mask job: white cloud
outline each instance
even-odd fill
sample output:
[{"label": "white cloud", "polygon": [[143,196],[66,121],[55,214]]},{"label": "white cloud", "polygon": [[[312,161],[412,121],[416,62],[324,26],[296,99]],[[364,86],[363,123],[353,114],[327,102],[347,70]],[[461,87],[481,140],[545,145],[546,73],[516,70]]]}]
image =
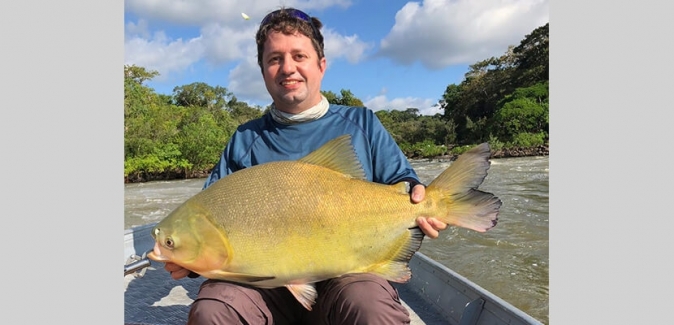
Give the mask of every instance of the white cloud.
[{"label": "white cloud", "polygon": [[[251,23],[257,24],[267,13],[282,6],[300,8],[309,14],[314,10],[319,11],[331,7],[337,6],[343,8],[351,6],[351,0],[258,0],[254,1],[244,0],[125,0],[125,10],[142,17],[147,17],[153,20],[159,20],[171,23],[192,26],[200,26],[207,23],[218,23],[230,26],[240,26]],[[244,20],[241,15],[242,11],[250,16],[250,20]]]},{"label": "white cloud", "polygon": [[243,98],[249,100],[248,104],[257,105],[264,107],[272,102],[272,99],[266,89],[260,68],[257,63],[256,57],[249,57],[231,70],[228,76],[229,81],[228,90],[236,95],[239,100]]},{"label": "white cloud", "polygon": [[364,102],[365,106],[375,111],[384,110],[398,110],[403,111],[409,108],[417,108],[421,115],[434,115],[437,113],[444,113],[439,107],[436,100],[410,97],[402,98],[395,98],[391,100],[388,100],[385,94],[381,94],[370,99]]},{"label": "white cloud", "polygon": [[233,29],[229,27],[218,24],[208,24],[201,29],[201,35],[205,49],[205,59],[210,63],[217,65],[228,62],[241,59],[246,58],[246,54],[245,49],[255,46],[254,36],[256,31],[256,27],[251,27],[244,29]]},{"label": "white cloud", "polygon": [[173,73],[179,73],[187,69],[192,65],[202,60],[214,66],[218,66],[236,60],[245,59],[247,55],[245,49],[255,46],[254,37],[254,27],[241,30],[236,30],[217,24],[209,24],[200,29],[200,36],[185,40],[179,38],[171,39],[162,31],[155,31],[151,37],[147,21],[141,20],[137,23],[130,22],[126,24],[125,35],[125,64],[135,64],[152,70],[156,70],[161,74],[156,80],[165,80]]},{"label": "white cloud", "polygon": [[[272,9],[281,6],[277,0],[252,1],[230,0],[195,0],[191,1],[175,0],[126,0],[124,9],[142,18],[136,22],[127,22],[125,26],[125,64],[135,64],[151,70],[156,70],[161,74],[154,80],[159,81],[168,80],[171,74],[179,74],[189,69],[195,64],[201,61],[215,67],[242,60],[257,59],[254,36],[260,19]],[[366,50],[372,47],[355,36],[343,36],[323,28],[328,56],[331,60],[343,58],[352,63],[360,62]],[[161,25],[156,21],[162,21],[181,29],[176,24],[199,26],[198,36],[189,38],[168,38],[163,30],[153,30],[151,25]],[[332,6],[348,7],[352,2],[344,0],[324,0],[322,1],[285,1],[284,6],[301,7],[311,14],[311,10],[320,10]],[[249,64],[245,62],[232,71],[232,75],[249,76]],[[242,86],[240,91],[247,93],[256,91]],[[242,19],[241,12],[245,12],[251,19]],[[255,64],[255,76],[259,76],[259,70]],[[244,83],[236,80],[234,88]]]},{"label": "white cloud", "polygon": [[423,3],[409,2],[396,14],[395,23],[387,36],[381,41],[378,56],[386,56],[399,63],[408,64],[418,61],[428,68],[439,69],[455,64],[471,64],[491,57],[503,55],[509,45],[518,45],[526,35],[549,21],[549,5],[547,0],[424,0]]},{"label": "white cloud", "polygon": [[357,35],[348,36],[344,36],[334,32],[333,30],[324,27],[321,31],[324,37],[326,57],[329,58],[328,63],[332,60],[341,58],[345,58],[348,62],[353,64],[357,63],[363,59],[365,52],[373,47],[373,45],[362,41]]},{"label": "white cloud", "polygon": [[202,58],[204,51],[203,43],[201,37],[193,38],[188,40],[176,39],[170,39],[161,31],[155,32],[151,37],[145,21],[141,21],[137,24],[129,23],[126,30],[125,45],[124,49],[125,53],[125,64],[133,64],[144,67],[149,70],[157,70],[160,74],[156,80],[166,79],[170,73],[183,71]]}]

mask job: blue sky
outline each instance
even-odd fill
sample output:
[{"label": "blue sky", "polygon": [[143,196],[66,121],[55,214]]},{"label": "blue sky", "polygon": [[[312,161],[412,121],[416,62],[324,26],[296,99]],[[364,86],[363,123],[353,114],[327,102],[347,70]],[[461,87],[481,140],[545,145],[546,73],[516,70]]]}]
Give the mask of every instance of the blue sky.
[{"label": "blue sky", "polygon": [[[264,107],[271,103],[271,97],[267,94],[256,59],[254,36],[260,20],[269,12],[284,6],[299,9],[322,20],[328,66],[321,89],[339,94],[340,89],[348,89],[374,111],[416,107],[424,114],[431,115],[441,111],[436,105],[449,84],[462,82],[469,65],[490,57],[504,54],[509,45],[516,45],[534,29],[549,22],[549,0],[426,0],[417,2],[377,0],[190,0],[126,0],[124,8],[124,64],[133,64],[157,71],[161,74],[147,84],[160,93],[171,94],[174,87],[199,82],[225,87],[241,101]],[[251,19],[244,20],[241,13],[247,14]]]}]

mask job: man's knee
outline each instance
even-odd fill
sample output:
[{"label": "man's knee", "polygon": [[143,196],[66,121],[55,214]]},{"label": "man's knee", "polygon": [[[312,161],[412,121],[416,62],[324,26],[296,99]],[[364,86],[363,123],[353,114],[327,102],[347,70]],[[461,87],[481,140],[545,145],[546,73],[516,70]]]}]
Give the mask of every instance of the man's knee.
[{"label": "man's knee", "polygon": [[207,299],[196,299],[193,303],[190,309],[188,319],[188,325],[210,324],[245,324],[244,321],[236,310],[229,305],[219,300]]},{"label": "man's knee", "polygon": [[188,318],[188,324],[271,324],[271,314],[266,305],[259,292],[253,289],[239,286],[231,283],[218,281],[207,280],[201,286],[196,299],[192,304]]},{"label": "man's knee", "polygon": [[396,290],[388,283],[365,279],[363,280],[354,282],[347,284],[342,288],[339,300],[347,302],[360,308],[367,308],[372,307],[377,304],[393,304],[400,305],[399,297]]},{"label": "man's knee", "polygon": [[386,280],[376,277],[367,275],[348,280],[340,286],[339,293],[333,305],[332,318],[334,322],[348,324],[400,324],[409,323],[409,314],[405,307],[400,302],[397,291]]}]

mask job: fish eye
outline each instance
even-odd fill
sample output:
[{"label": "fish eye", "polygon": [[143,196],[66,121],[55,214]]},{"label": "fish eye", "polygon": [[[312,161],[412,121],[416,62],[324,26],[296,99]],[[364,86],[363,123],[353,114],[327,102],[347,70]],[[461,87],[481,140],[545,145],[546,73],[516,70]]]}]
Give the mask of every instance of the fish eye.
[{"label": "fish eye", "polygon": [[174,244],[174,241],[169,237],[170,238],[166,238],[165,243],[165,245],[169,248],[173,248]]}]

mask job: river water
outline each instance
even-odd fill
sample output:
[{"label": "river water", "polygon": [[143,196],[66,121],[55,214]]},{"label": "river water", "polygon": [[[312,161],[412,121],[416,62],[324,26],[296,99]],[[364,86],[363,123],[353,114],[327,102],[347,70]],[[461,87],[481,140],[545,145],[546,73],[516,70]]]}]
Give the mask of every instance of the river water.
[{"label": "river water", "polygon": [[[497,226],[485,233],[479,233],[461,228],[451,227],[441,233],[437,239],[425,239],[420,251],[517,307],[545,324],[549,322],[549,156],[493,159],[487,177],[479,189],[496,194],[503,202]],[[202,189],[205,179],[192,179],[125,184],[125,229],[159,221],[180,204]],[[427,184],[452,163],[445,161],[411,161],[412,165],[423,182]]]}]

